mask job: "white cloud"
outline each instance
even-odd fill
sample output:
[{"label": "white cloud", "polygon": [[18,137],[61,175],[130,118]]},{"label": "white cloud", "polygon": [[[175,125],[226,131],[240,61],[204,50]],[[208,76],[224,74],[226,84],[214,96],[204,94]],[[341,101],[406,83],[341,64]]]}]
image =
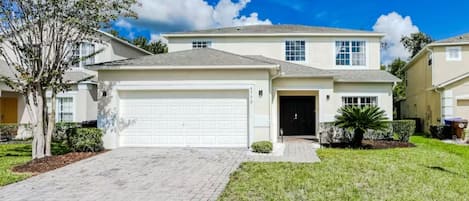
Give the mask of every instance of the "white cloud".
[{"label": "white cloud", "polygon": [[138,19],[127,19],[118,21],[115,25],[123,27],[127,26],[126,22],[133,27],[131,28],[143,30],[147,29],[154,33],[179,31],[183,31],[221,27],[249,25],[262,24],[272,24],[269,19],[260,20],[258,14],[254,12],[247,16],[239,14],[247,5],[252,0],[240,0],[236,2],[229,0],[221,0],[214,6],[208,4],[206,0],[140,0],[138,5],[132,8],[138,13]]},{"label": "white cloud", "polygon": [[391,63],[394,59],[399,58],[406,60],[409,58],[410,54],[403,46],[400,41],[403,36],[410,36],[411,33],[419,32],[418,27],[413,24],[410,16],[404,17],[394,11],[386,15],[381,15],[377,20],[373,28],[374,31],[381,32],[385,33],[386,35],[383,39],[387,46],[382,52],[382,60],[383,64],[387,64]]},{"label": "white cloud", "polygon": [[122,19],[121,19],[117,21],[116,24],[118,26],[123,28],[130,29],[132,28],[132,25],[128,22]]}]

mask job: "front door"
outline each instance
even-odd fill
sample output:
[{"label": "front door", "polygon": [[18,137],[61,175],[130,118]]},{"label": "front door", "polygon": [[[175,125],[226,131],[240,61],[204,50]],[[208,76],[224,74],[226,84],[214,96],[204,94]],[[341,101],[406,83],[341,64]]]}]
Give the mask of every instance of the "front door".
[{"label": "front door", "polygon": [[18,99],[14,97],[4,97],[0,98],[0,123],[17,123],[17,116],[18,118],[17,110],[17,105]]},{"label": "front door", "polygon": [[280,127],[283,131],[283,135],[314,135],[315,129],[315,96],[280,96]]}]

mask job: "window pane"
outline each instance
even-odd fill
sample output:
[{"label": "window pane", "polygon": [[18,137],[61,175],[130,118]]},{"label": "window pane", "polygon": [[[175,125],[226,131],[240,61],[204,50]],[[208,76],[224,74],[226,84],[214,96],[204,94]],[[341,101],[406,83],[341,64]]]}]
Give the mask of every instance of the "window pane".
[{"label": "window pane", "polygon": [[195,49],[202,48],[206,48],[211,46],[211,41],[193,41],[192,44],[192,48]]},{"label": "window pane", "polygon": [[304,61],[305,59],[305,41],[286,41],[285,44],[285,59],[288,61]]},{"label": "window pane", "polygon": [[343,106],[360,106],[358,107],[367,106],[377,106],[377,97],[374,97],[370,96],[371,97],[366,96],[367,97],[342,97]]},{"label": "window pane", "polygon": [[71,97],[59,97],[61,98],[57,98],[57,121],[62,122],[72,122],[73,120],[73,98]]}]

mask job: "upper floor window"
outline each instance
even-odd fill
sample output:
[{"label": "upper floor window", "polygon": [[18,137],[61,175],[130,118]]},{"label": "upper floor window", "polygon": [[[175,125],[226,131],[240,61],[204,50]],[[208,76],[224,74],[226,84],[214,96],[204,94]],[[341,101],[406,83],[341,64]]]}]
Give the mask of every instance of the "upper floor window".
[{"label": "upper floor window", "polygon": [[202,48],[206,48],[211,47],[211,41],[193,41],[192,44],[192,48],[195,49]]},{"label": "upper floor window", "polygon": [[303,40],[300,40],[296,41],[286,41],[285,44],[285,57],[286,61],[305,61],[305,41]]},{"label": "upper floor window", "polygon": [[377,97],[373,96],[360,97],[344,96],[342,99],[343,106],[356,106],[360,107],[367,106],[377,106]]},{"label": "upper floor window", "polygon": [[336,41],[336,65],[345,66],[366,66],[366,42],[364,41]]},{"label": "upper floor window", "polygon": [[447,47],[446,50],[446,59],[449,61],[457,61],[461,60],[461,47]]},{"label": "upper floor window", "polygon": [[71,53],[72,55],[72,60],[79,61],[72,66],[74,67],[82,67],[86,65],[94,64],[95,62],[95,55],[93,55],[95,52],[95,44],[88,42],[83,42],[79,43],[75,43]]}]

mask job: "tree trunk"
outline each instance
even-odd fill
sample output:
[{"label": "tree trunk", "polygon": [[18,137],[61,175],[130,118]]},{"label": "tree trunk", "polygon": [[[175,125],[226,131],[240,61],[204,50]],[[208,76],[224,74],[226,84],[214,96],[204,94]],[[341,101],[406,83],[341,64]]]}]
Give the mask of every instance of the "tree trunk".
[{"label": "tree trunk", "polygon": [[33,139],[32,144],[32,158],[37,159],[45,157],[45,137],[44,133],[45,131],[44,126],[46,125],[44,119],[45,121],[44,114],[45,94],[41,91],[32,91],[27,102],[32,122]]},{"label": "tree trunk", "polygon": [[364,137],[364,132],[366,132],[361,129],[355,129],[353,138],[352,139],[352,147],[354,148],[358,148],[362,146],[362,141]]},{"label": "tree trunk", "polygon": [[45,139],[46,139],[45,145],[46,147],[45,152],[46,156],[52,156],[51,150],[52,136],[55,131],[55,122],[56,116],[55,118],[56,106],[56,93],[54,92],[52,92],[50,110],[50,114],[48,114],[47,129],[46,135]]}]

